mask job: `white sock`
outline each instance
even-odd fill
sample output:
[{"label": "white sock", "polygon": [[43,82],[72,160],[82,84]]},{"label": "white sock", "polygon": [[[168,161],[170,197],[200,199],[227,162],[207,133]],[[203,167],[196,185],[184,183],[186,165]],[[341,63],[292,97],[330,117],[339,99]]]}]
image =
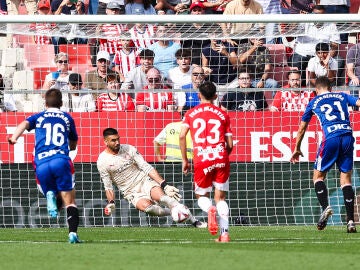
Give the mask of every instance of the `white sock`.
[{"label": "white sock", "polygon": [[198,201],[197,202],[200,209],[201,209],[205,212],[208,212],[209,208],[212,206],[212,202],[211,201],[208,197],[202,196],[198,199]]},{"label": "white sock", "polygon": [[162,208],[161,206],[155,205],[151,205],[147,207],[144,212],[152,216],[166,216],[170,215],[170,210],[166,208]]},{"label": "white sock", "polygon": [[166,195],[163,195],[160,199],[160,204],[164,205],[171,209],[175,206],[179,204],[179,202],[172,198]]},{"label": "white sock", "polygon": [[223,234],[224,232],[228,232],[229,226],[229,209],[228,204],[224,201],[219,201],[216,205],[217,211],[219,216],[220,234]]}]

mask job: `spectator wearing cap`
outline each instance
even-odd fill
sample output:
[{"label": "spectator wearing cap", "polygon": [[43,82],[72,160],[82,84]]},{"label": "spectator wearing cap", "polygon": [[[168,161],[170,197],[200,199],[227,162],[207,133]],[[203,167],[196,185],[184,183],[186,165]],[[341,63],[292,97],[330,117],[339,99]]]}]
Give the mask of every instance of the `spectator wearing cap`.
[{"label": "spectator wearing cap", "polygon": [[157,14],[155,9],[152,5],[150,0],[126,0],[125,10],[125,14],[128,15],[155,15]]},{"label": "spectator wearing cap", "polygon": [[89,92],[82,88],[83,83],[81,75],[77,73],[73,73],[69,75],[69,80],[68,84],[69,88],[69,93],[63,93],[63,105],[61,108],[62,111],[73,112],[92,112],[96,109],[94,100],[93,99],[93,95],[89,93]]},{"label": "spectator wearing cap", "polygon": [[331,83],[335,83],[338,68],[338,64],[336,60],[331,57],[330,51],[330,47],[328,43],[318,43],[315,48],[316,56],[310,59],[308,63],[307,70],[309,73],[309,83],[314,88],[316,79],[321,76],[325,76],[328,77]]},{"label": "spectator wearing cap", "polygon": [[[110,74],[115,74],[115,72],[110,69],[109,70],[110,60],[110,56],[108,52],[106,51],[99,51],[97,55],[96,62],[97,66],[95,70],[89,71],[85,74],[85,84],[88,89],[95,90],[103,90],[107,88],[106,77]],[[96,95],[94,95],[95,99]]]},{"label": "spectator wearing cap", "polygon": [[[29,25],[30,31],[32,31],[36,33],[44,33],[48,32],[53,29],[57,25],[54,23],[33,23]],[[40,0],[37,5],[37,13],[40,15],[52,15],[50,9],[50,4],[49,0]],[[47,36],[42,36],[38,34],[34,34],[33,37],[35,43],[41,45],[47,44],[51,44],[51,38]]]},{"label": "spectator wearing cap", "polygon": [[[85,10],[84,0],[51,0],[51,12],[55,15],[86,15]],[[72,33],[77,32],[77,24],[64,25],[60,24],[58,27],[60,32],[70,33],[68,36],[54,36],[51,38],[54,46],[55,55],[59,53],[59,45],[62,44],[87,44],[87,38],[74,37]],[[69,25],[71,29],[69,32]]]},{"label": "spectator wearing cap", "polygon": [[106,10],[108,7],[107,5],[111,2],[118,2],[119,5],[124,7],[125,5],[125,1],[123,0],[98,0],[97,15],[107,15]]},{"label": "spectator wearing cap", "polygon": [[[193,23],[193,24],[189,26],[187,25],[183,26],[179,32],[183,32],[181,42],[182,48],[186,48],[191,49],[192,53],[192,63],[198,65],[202,65],[201,57],[202,53],[202,49],[210,44],[210,39],[207,38],[209,34],[207,34],[209,26],[207,25],[197,23]],[[205,14],[205,7],[203,3],[199,1],[195,1],[190,6],[190,15],[201,15]],[[204,38],[198,38],[202,36]],[[193,34],[196,33],[196,36]]]},{"label": "spectator wearing cap", "polygon": [[[121,46],[120,37],[123,33],[127,31],[127,26],[123,24],[99,24],[96,29],[96,34],[105,37],[100,39],[99,40],[99,50],[108,52],[110,56],[110,69],[114,68],[113,67],[113,60],[116,52],[120,50]],[[119,1],[112,0],[107,4],[106,9],[106,15],[119,15],[125,13],[125,7],[119,3]]]},{"label": "spectator wearing cap", "polygon": [[[134,89],[134,92],[141,91],[146,84],[147,86],[147,82],[146,73],[153,67],[154,59],[155,55],[153,51],[148,49],[146,49],[141,51],[139,55],[140,61],[140,66],[137,67],[128,72],[126,76],[125,75],[125,80],[121,87],[121,89],[125,90]],[[134,94],[132,94],[133,99],[134,98]]]},{"label": "spectator wearing cap", "polygon": [[106,80],[107,84],[107,88],[108,92],[107,93],[103,93],[99,95],[96,101],[96,109],[98,112],[109,111],[135,111],[135,106],[131,96],[126,93],[119,93],[120,85],[119,76],[113,74],[108,75]]}]

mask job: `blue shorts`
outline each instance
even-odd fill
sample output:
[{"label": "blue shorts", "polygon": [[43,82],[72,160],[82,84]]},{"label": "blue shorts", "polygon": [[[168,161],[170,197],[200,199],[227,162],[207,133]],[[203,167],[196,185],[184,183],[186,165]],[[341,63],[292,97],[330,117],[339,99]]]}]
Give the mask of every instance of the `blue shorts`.
[{"label": "blue shorts", "polygon": [[70,191],[74,188],[75,184],[74,173],[75,172],[73,164],[70,159],[59,158],[55,158],[36,166],[35,171],[36,169],[36,174],[37,182],[40,187],[40,191],[44,195],[50,190],[56,194],[60,191]]},{"label": "blue shorts", "polygon": [[351,171],[353,167],[354,138],[351,134],[350,134],[346,134],[344,135],[327,139],[321,143],[317,153],[317,156],[314,165],[314,169],[322,172],[326,172],[330,170],[332,166],[336,163],[340,171],[345,173]]}]

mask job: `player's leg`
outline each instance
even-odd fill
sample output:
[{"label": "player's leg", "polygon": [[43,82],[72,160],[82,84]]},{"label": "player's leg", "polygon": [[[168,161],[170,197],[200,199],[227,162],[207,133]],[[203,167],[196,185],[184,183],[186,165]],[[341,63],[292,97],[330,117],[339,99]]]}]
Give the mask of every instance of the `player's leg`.
[{"label": "player's leg", "polygon": [[148,198],[142,197],[138,197],[134,199],[133,198],[132,202],[137,209],[141,211],[146,213],[151,216],[166,216],[170,215],[170,209],[161,207],[162,206],[156,205],[153,202],[153,201]]},{"label": "player's leg", "polygon": [[[166,195],[160,186],[157,184],[154,185],[153,181],[151,181],[151,186],[148,184],[147,188],[150,189],[150,195],[151,199],[169,208],[165,210],[169,211],[169,215],[170,214],[172,208],[180,204],[177,200]],[[190,211],[187,212],[189,216],[187,220],[188,221],[195,227],[199,228],[203,228],[207,226],[208,225],[204,223],[199,221],[192,215]],[[145,184],[144,187],[146,187]]]},{"label": "player's leg", "polygon": [[[209,231],[212,235],[216,235],[218,230],[217,216],[216,207],[212,203],[210,198],[210,194],[213,189],[212,185],[212,181],[214,177],[213,172],[207,172],[206,168],[212,165],[207,163],[202,163],[194,165],[194,192],[197,199],[197,203],[200,209],[208,214],[207,227]],[[205,174],[204,171],[208,173]]]},{"label": "player's leg", "polygon": [[342,139],[342,151],[341,151],[337,162],[340,172],[340,182],[341,188],[343,193],[344,203],[346,209],[347,217],[346,215],[347,229],[347,233],[355,233],[356,229],[354,221],[354,204],[355,196],[354,191],[352,187],[351,179],[353,166],[353,152],[354,138],[351,136],[344,136]]},{"label": "player's leg", "polygon": [[216,207],[219,217],[220,236],[217,240],[217,241],[222,242],[228,242],[230,241],[229,234],[229,208],[227,202],[225,201],[228,188],[229,185],[227,180],[227,182],[225,183],[214,183],[215,188],[214,199],[216,203]]},{"label": "player's leg", "polygon": [[80,243],[79,236],[78,238],[77,232],[79,224],[79,212],[76,204],[75,197],[75,188],[74,167],[72,161],[66,159],[60,158],[58,159],[53,159],[50,163],[52,171],[56,178],[57,188],[59,190],[61,198],[62,198],[63,204],[66,209],[67,215],[67,221],[69,229],[69,243]]},{"label": "player's leg", "polygon": [[215,170],[215,179],[213,183],[215,188],[214,199],[216,204],[216,208],[219,216],[220,235],[217,241],[220,242],[230,242],[229,233],[229,209],[228,205],[226,201],[226,195],[229,190],[230,163],[226,162],[223,166],[217,166]]},{"label": "player's leg", "polygon": [[52,174],[50,167],[48,166],[48,162],[46,162],[41,164],[36,167],[34,164],[34,169],[36,168],[36,180],[37,186],[40,192],[43,194],[47,201],[47,208],[48,212],[51,217],[57,217],[58,213],[58,210],[56,204],[56,199],[57,191],[56,182]]},{"label": "player's leg", "polygon": [[322,212],[318,221],[317,228],[318,230],[322,230],[326,227],[328,219],[333,213],[331,206],[329,206],[328,197],[328,192],[327,187],[324,181],[326,177],[328,170],[333,166],[337,159],[339,152],[339,148],[340,142],[339,138],[335,137],[324,141],[320,144],[317,154],[317,157],[314,164],[313,180],[315,192],[319,202],[322,208]]}]

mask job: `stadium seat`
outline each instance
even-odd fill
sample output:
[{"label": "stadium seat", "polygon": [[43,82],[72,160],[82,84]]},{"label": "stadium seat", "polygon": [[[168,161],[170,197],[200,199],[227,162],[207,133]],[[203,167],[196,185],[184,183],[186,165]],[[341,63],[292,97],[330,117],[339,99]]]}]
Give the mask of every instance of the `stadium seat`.
[{"label": "stadium seat", "polygon": [[35,67],[47,67],[45,66],[54,67],[56,66],[54,60],[55,56],[54,52],[54,48],[52,44],[44,45],[30,44],[26,44],[25,42],[24,46],[25,58],[25,66],[31,69]]},{"label": "stadium seat", "polygon": [[271,57],[272,57],[273,61],[274,62],[272,62],[274,66],[277,66],[281,67],[286,66],[288,65],[287,60],[285,46],[282,44],[265,44],[265,46],[269,49]]},{"label": "stadium seat", "polygon": [[346,54],[347,56],[348,49],[349,49],[355,44],[350,43],[348,44],[340,44],[339,47],[339,56],[340,56],[345,59],[346,59]]},{"label": "stadium seat", "polygon": [[35,67],[31,69],[33,70],[33,71],[34,89],[41,89],[45,81],[45,78],[48,73],[56,71],[56,67]]},{"label": "stadium seat", "polygon": [[59,45],[59,51],[62,52],[67,53],[69,58],[69,62],[70,66],[83,65],[87,65],[91,68],[91,61],[90,48],[88,44],[63,44]]}]

